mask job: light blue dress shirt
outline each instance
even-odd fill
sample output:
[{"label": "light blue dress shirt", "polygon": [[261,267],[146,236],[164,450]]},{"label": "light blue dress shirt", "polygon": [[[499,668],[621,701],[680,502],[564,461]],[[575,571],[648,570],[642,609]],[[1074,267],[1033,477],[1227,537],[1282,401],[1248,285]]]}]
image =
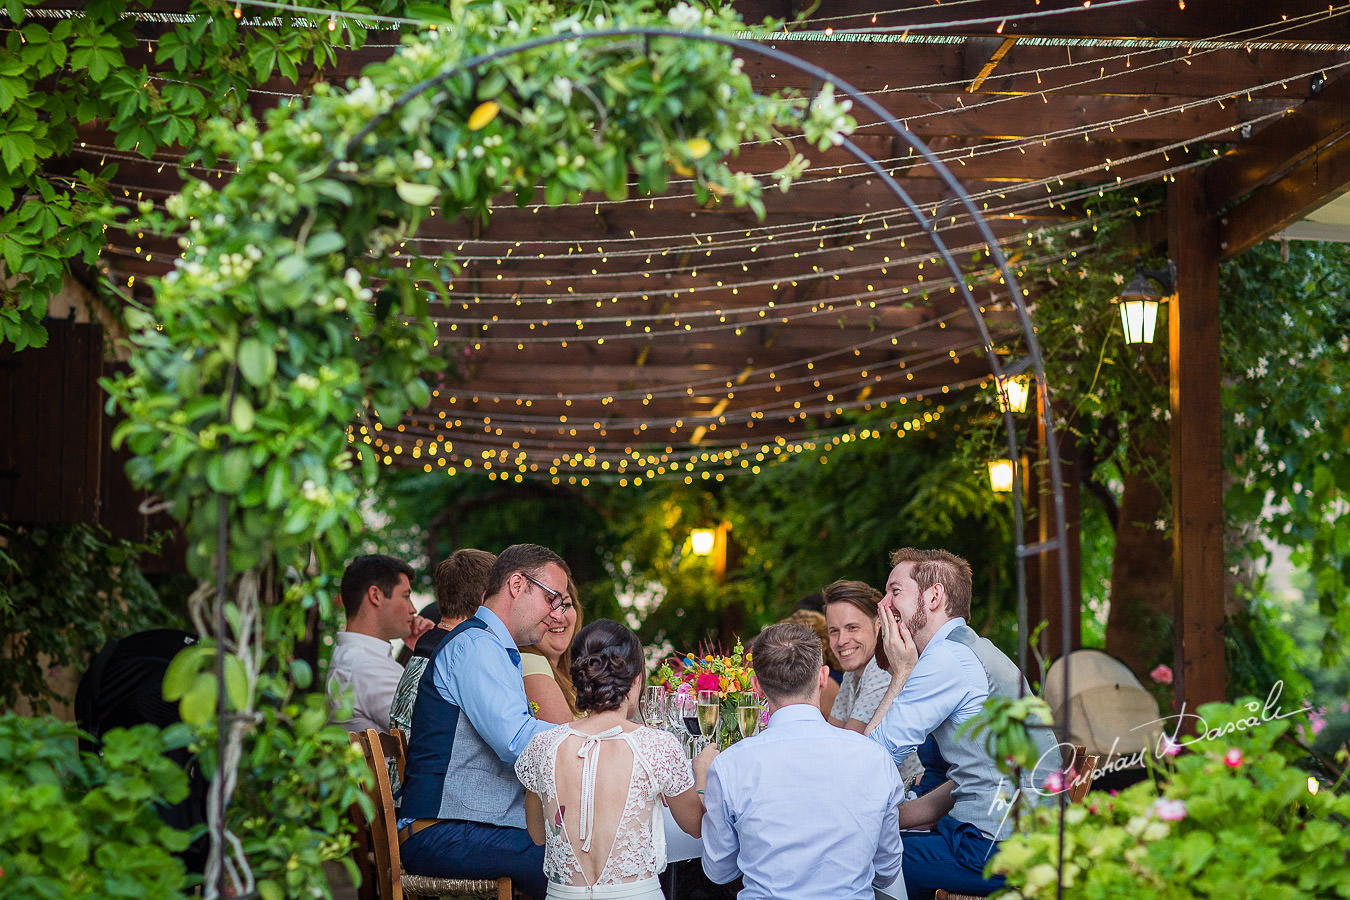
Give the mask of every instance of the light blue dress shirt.
[{"label": "light blue dress shirt", "polygon": [[989,693],[988,677],[978,658],[968,648],[947,639],[952,630],[966,622],[958,616],[944,624],[925,647],[904,686],[880,725],[869,736],[885,748],[897,765],[945,721],[951,719],[954,725],[959,725],[979,713]]},{"label": "light blue dress shirt", "polygon": [[478,734],[503,762],[512,765],[533,736],[553,728],[555,724],[538,720],[532,713],[524,690],[520,656],[514,640],[502,620],[486,606],[480,606],[474,615],[488,627],[484,629],[471,628],[462,633],[436,656],[433,678],[436,689],[461,708]]},{"label": "light blue dress shirt", "polygon": [[719,754],[708,772],[702,830],[704,871],[714,882],[725,883],[742,874],[745,883],[738,900],[874,900],[873,886],[888,887],[899,876],[902,852],[897,807],[903,797],[903,786],[895,766],[882,749],[859,734],[828,724],[814,705],[794,704],[777,709],[761,734],[741,741]]}]

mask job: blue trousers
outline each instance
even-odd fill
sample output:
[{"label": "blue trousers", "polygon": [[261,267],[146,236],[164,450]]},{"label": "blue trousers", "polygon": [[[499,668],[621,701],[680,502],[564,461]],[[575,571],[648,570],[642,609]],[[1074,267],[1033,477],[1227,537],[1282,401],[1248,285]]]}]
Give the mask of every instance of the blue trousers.
[{"label": "blue trousers", "polygon": [[424,829],[402,843],[400,853],[406,871],[422,875],[455,878],[495,878],[509,875],[515,888],[538,900],[545,900],[547,881],[543,872],[544,847],[535,844],[524,829],[461,821],[448,821]]},{"label": "blue trousers", "polygon": [[955,893],[986,895],[1004,886],[1004,876],[987,879],[983,877],[983,869],[996,850],[997,843],[988,839],[972,825],[944,816],[932,832],[922,833],[905,832],[903,836],[903,855],[902,868],[909,900],[931,900],[935,890],[940,888]]}]

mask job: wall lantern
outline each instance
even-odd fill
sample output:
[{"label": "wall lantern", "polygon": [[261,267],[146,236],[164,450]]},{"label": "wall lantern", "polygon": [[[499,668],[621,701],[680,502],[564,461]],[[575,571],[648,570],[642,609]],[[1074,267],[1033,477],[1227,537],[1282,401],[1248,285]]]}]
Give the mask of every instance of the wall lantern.
[{"label": "wall lantern", "polygon": [[716,530],[711,528],[696,528],[691,531],[690,535],[691,549],[696,556],[708,556],[712,554],[716,540]]},{"label": "wall lantern", "polygon": [[[1136,259],[1135,275],[1114,302],[1119,305],[1126,345],[1141,345],[1153,343],[1155,334],[1159,304],[1175,292],[1176,271],[1175,264],[1169,259],[1165,270],[1144,270],[1141,260]],[[1155,288],[1150,282],[1156,282],[1161,291]]]},{"label": "wall lantern", "polygon": [[1012,460],[1004,458],[1002,459],[992,459],[987,462],[991,487],[994,492],[1002,493],[1011,492],[1013,487],[1014,471],[1014,465]]},{"label": "wall lantern", "polygon": [[1005,378],[998,379],[996,385],[996,394],[999,412],[1023,413],[1026,409],[1029,392],[1029,386],[1028,379],[1024,376],[1013,376]]}]

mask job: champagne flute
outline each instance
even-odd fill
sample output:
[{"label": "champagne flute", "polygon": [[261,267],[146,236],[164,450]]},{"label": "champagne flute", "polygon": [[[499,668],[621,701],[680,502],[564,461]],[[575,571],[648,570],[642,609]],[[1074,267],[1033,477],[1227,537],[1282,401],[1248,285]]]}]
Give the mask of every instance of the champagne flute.
[{"label": "champagne flute", "polygon": [[709,690],[700,690],[697,699],[697,716],[700,732],[705,744],[715,733],[718,725],[720,696],[717,691]]},{"label": "champagne flute", "polygon": [[646,685],[643,702],[643,712],[645,724],[653,728],[661,728],[665,723],[664,696],[665,692],[664,685]]},{"label": "champagne flute", "polygon": [[738,725],[743,737],[747,738],[756,734],[760,726],[762,709],[758,699],[754,693],[746,692],[738,695],[737,711]]}]

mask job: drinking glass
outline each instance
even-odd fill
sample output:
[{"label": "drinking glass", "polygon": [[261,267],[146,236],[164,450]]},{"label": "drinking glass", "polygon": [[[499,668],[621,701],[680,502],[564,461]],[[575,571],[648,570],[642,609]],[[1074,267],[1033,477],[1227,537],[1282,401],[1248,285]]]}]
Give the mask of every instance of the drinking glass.
[{"label": "drinking glass", "polygon": [[756,734],[760,726],[762,708],[758,697],[752,692],[746,692],[738,695],[737,706],[737,717],[739,730],[745,739]]},{"label": "drinking glass", "polygon": [[661,728],[666,722],[665,708],[665,689],[663,685],[648,685],[645,689],[642,707],[644,721],[650,728]]},{"label": "drinking glass", "polygon": [[720,698],[717,691],[707,690],[702,690],[698,692],[697,705],[697,718],[701,736],[706,744],[715,734],[718,726]]},{"label": "drinking glass", "polygon": [[697,698],[691,693],[672,693],[670,703],[670,713],[672,724],[676,725],[682,735],[682,742],[691,757],[695,755],[694,743],[700,736],[697,714]]}]

